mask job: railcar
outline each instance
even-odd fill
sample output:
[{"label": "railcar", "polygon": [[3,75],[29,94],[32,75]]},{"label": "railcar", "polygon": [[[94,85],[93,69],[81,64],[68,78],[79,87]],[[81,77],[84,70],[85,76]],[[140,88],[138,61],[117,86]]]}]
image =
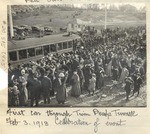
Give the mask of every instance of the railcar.
[{"label": "railcar", "polygon": [[63,53],[67,53],[73,51],[80,42],[81,40],[80,36],[73,34],[69,36],[67,35],[61,34],[57,34],[59,35],[52,35],[46,36],[39,38],[27,38],[24,40],[9,40],[8,43],[8,63],[9,63],[13,65],[17,65],[22,63],[26,63],[31,61],[35,61],[42,58],[44,56],[48,54],[52,54],[56,53],[60,54]]}]

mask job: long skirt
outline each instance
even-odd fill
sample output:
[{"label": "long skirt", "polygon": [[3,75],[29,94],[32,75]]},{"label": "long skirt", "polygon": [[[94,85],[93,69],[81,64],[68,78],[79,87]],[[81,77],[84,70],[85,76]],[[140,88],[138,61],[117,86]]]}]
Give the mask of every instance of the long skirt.
[{"label": "long skirt", "polygon": [[79,97],[81,94],[81,92],[80,83],[78,82],[74,84],[73,83],[71,91],[71,95],[75,97]]},{"label": "long skirt", "polygon": [[64,103],[66,99],[66,87],[64,86],[61,86],[57,87],[56,100],[60,103]]}]

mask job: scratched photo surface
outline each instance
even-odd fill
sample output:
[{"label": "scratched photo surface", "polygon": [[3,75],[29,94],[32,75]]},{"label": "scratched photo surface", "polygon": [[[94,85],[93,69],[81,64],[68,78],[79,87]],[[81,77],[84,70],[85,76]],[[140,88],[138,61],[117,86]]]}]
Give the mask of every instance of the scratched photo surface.
[{"label": "scratched photo surface", "polygon": [[[146,85],[146,8],[144,3],[101,3],[97,4],[64,4],[42,5],[15,5],[7,6],[8,36],[8,107],[146,107],[147,103],[146,94],[147,96]],[[116,114],[118,111],[111,111],[110,114]],[[99,113],[95,109],[94,113]],[[74,112],[78,115],[78,110]],[[11,110],[7,112],[11,114]],[[22,110],[21,114],[24,114]]]}]

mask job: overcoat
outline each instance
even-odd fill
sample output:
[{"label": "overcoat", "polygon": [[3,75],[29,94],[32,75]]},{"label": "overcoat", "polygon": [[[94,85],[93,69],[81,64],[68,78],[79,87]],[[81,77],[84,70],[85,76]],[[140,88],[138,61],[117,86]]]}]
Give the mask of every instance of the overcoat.
[{"label": "overcoat", "polygon": [[76,97],[80,96],[81,92],[80,83],[80,79],[78,75],[79,74],[74,74],[72,77],[72,84],[71,95]]}]

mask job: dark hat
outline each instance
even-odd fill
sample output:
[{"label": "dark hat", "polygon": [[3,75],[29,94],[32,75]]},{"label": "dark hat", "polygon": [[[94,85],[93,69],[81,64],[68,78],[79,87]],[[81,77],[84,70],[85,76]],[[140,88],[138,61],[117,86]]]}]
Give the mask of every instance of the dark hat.
[{"label": "dark hat", "polygon": [[44,68],[40,68],[40,73],[43,74],[45,73],[45,69]]}]

